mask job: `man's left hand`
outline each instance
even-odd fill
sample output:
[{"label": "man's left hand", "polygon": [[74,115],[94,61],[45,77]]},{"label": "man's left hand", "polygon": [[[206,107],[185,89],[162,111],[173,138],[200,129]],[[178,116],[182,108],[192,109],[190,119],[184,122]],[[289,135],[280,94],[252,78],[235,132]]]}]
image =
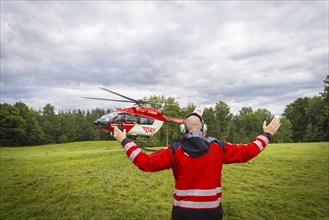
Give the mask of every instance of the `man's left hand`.
[{"label": "man's left hand", "polygon": [[126,137],[126,132],[125,128],[122,132],[118,127],[115,127],[114,132],[114,137],[117,141],[121,143]]}]

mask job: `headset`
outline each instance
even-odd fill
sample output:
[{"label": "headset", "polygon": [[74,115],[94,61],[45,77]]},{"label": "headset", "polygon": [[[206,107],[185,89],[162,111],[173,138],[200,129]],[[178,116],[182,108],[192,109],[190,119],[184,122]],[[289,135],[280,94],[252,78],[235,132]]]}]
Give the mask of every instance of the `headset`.
[{"label": "headset", "polygon": [[[185,119],[185,120],[191,116],[197,116],[200,120],[202,124],[201,131],[203,132],[207,132],[207,124],[205,124],[202,117],[198,114],[194,112],[194,113],[189,114]],[[182,124],[180,126],[180,131],[182,134],[186,134],[189,133],[189,130],[186,124],[186,123]]]}]

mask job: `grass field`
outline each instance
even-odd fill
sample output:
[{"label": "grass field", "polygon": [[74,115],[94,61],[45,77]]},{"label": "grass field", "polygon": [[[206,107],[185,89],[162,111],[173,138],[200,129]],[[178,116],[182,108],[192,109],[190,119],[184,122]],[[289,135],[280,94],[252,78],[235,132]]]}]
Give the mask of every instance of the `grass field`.
[{"label": "grass field", "polygon": [[[129,160],[117,142],[109,141],[96,141],[32,147],[0,148],[1,158],[1,194],[0,219],[6,220],[11,219],[19,220],[28,219],[108,219],[155,220],[170,219],[174,181],[170,170],[154,173],[145,173],[137,169]],[[223,178],[223,197],[224,219],[329,219],[329,143],[300,143],[298,144],[270,144],[259,156],[247,163],[243,164],[224,165]]]}]

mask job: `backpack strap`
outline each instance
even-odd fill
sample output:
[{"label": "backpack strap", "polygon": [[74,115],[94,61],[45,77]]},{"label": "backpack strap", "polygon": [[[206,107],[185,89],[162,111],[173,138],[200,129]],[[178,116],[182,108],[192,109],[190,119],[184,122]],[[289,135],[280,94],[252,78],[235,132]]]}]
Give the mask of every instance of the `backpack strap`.
[{"label": "backpack strap", "polygon": [[174,155],[177,149],[181,146],[182,142],[180,141],[176,142],[175,142],[169,145],[170,149],[171,147],[172,153]]},{"label": "backpack strap", "polygon": [[217,143],[220,148],[225,152],[226,151],[226,147],[224,142],[223,140],[219,140],[213,137],[208,137],[207,140],[208,143],[212,143],[213,142]]}]

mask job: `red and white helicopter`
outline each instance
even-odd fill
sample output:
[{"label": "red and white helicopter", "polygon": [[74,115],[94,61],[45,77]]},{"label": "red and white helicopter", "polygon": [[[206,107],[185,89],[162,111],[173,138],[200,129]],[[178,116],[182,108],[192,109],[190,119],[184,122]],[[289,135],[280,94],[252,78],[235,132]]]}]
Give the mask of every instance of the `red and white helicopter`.
[{"label": "red and white helicopter", "polygon": [[[124,108],[118,108],[113,112],[106,114],[102,116],[94,122],[99,128],[98,130],[108,132],[112,134],[115,127],[126,130],[128,136],[140,136],[149,137],[155,134],[159,131],[162,126],[164,122],[168,122],[180,124],[184,124],[185,120],[181,118],[177,118],[163,115],[161,111],[157,109],[150,107],[144,107],[143,105],[147,104],[151,104],[155,102],[149,100],[135,99],[128,97],[105,88],[100,88],[106,91],[119,96],[126,99],[126,100],[109,99],[105,98],[81,97],[81,98],[100,100],[120,102],[135,103],[135,106]],[[194,111],[201,115],[202,115],[204,109],[198,106]]]}]

